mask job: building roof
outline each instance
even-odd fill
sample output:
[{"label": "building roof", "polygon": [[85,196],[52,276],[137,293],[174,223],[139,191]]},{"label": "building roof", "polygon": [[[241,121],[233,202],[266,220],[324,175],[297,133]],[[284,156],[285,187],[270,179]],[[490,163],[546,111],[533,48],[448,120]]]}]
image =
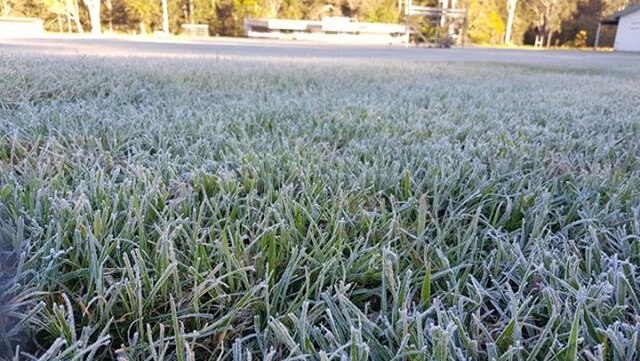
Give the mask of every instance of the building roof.
[{"label": "building roof", "polygon": [[617,25],[619,21],[619,19],[629,14],[633,13],[637,11],[640,11],[640,5],[632,5],[625,9],[615,13],[601,20],[601,23],[607,25]]}]

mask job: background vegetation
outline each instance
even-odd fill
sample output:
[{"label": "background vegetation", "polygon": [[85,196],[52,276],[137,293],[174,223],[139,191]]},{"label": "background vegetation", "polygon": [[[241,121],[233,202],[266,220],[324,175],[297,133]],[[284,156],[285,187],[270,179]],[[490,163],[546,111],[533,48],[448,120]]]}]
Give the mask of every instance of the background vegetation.
[{"label": "background vegetation", "polygon": [[[633,4],[639,4],[640,0],[516,0],[510,39],[504,39],[508,26],[508,4],[514,0],[450,0],[449,4],[469,11],[469,40],[479,44],[501,44],[507,42],[517,44],[534,44],[536,33],[545,35],[545,45],[593,46],[598,21],[605,16]],[[383,22],[401,22],[397,0],[167,0],[170,28],[173,33],[180,32],[180,25],[186,23],[209,24],[211,35],[242,35],[242,22],[245,17],[276,17],[294,19],[319,19],[324,16],[348,16],[362,21]],[[101,12],[103,30],[109,32],[146,33],[162,29],[161,0],[2,0],[2,16],[36,16],[46,19],[46,27],[53,31],[83,31],[90,28],[89,14],[88,10],[91,4],[97,4]],[[614,29],[605,26],[601,44],[611,45]],[[434,6],[441,5],[439,0],[417,0],[415,4]]]}]

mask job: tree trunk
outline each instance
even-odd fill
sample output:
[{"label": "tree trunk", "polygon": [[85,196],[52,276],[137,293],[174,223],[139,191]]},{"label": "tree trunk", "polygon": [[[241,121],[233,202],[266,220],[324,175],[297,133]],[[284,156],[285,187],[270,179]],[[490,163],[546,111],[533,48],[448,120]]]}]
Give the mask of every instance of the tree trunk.
[{"label": "tree trunk", "polygon": [[80,33],[84,33],[84,30],[82,25],[80,21],[79,12],[78,0],[75,0],[74,3],[74,11],[73,15],[77,30]]},{"label": "tree trunk", "polygon": [[9,2],[7,0],[3,0],[2,3],[2,16],[6,17],[10,15],[11,9]]},{"label": "tree trunk", "polygon": [[508,14],[504,40],[505,44],[511,44],[512,40],[512,34],[513,24],[515,17],[516,12],[516,8],[518,0],[507,0],[507,6]]},{"label": "tree trunk", "polygon": [[67,23],[67,29],[68,33],[72,33],[72,22],[71,17],[75,18],[76,9],[72,4],[70,0],[65,0],[66,19]]},{"label": "tree trunk", "polygon": [[86,6],[87,6],[89,14],[91,26],[91,34],[97,36],[101,35],[101,29],[100,8],[100,4],[101,6],[100,0],[84,0]]},{"label": "tree trunk", "polygon": [[552,36],[553,32],[552,21],[551,22],[553,11],[554,11],[553,6],[555,2],[555,0],[551,0],[548,4],[545,15],[545,24],[546,36],[547,36],[546,43],[547,41],[546,47],[549,48],[551,44]]},{"label": "tree trunk", "polygon": [[77,31],[80,33],[84,33],[84,29],[80,21],[79,16],[78,17],[76,13],[76,15],[74,15],[74,20],[76,24]]},{"label": "tree trunk", "polygon": [[106,0],[105,3],[105,7],[107,8],[108,16],[109,34],[113,34],[113,15],[112,0]]},{"label": "tree trunk", "polygon": [[169,25],[168,4],[168,1],[166,0],[162,0],[163,21],[163,31],[167,36],[170,32]]},{"label": "tree trunk", "polygon": [[[447,19],[445,13],[446,12],[442,12],[440,22],[440,26],[443,27],[445,26]],[[441,5],[442,9],[448,9],[449,7],[449,0],[441,0]]]},{"label": "tree trunk", "polygon": [[272,0],[268,2],[269,8],[269,17],[273,18],[277,17],[278,13],[278,9],[280,8],[280,1],[276,0]]}]

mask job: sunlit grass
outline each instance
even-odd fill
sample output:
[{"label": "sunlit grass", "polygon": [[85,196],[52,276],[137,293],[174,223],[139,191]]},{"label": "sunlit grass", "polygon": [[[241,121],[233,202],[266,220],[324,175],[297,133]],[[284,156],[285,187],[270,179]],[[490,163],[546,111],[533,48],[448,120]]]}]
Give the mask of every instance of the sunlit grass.
[{"label": "sunlit grass", "polygon": [[547,359],[632,360],[639,356],[640,166],[640,72],[611,69],[587,70],[480,64],[451,64],[368,61],[350,62],[259,63],[250,61],[111,58],[32,58],[0,54],[0,346],[4,359],[77,360],[270,360],[293,359],[326,360],[528,360]]}]

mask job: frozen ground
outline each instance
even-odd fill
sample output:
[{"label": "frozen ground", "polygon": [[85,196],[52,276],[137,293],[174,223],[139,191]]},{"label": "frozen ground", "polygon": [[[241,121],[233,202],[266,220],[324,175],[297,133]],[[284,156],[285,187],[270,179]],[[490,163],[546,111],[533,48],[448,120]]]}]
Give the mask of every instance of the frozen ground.
[{"label": "frozen ground", "polygon": [[582,52],[535,52],[482,49],[445,50],[334,46],[224,39],[175,43],[123,40],[34,39],[1,41],[0,50],[0,360],[82,361],[337,360],[637,360],[640,353],[640,73],[638,55]]},{"label": "frozen ground", "polygon": [[116,38],[95,39],[86,37],[52,37],[37,39],[0,39],[0,52],[21,51],[35,51],[50,54],[82,55],[126,56],[179,57],[212,57],[256,59],[341,59],[360,60],[364,59],[401,60],[416,62],[497,62],[540,65],[583,66],[609,66],[613,68],[627,68],[640,67],[640,54],[584,51],[546,51],[481,48],[432,49],[411,47],[407,48],[395,46],[370,46],[336,45],[266,40],[217,38],[202,40],[158,40],[122,37]]}]

